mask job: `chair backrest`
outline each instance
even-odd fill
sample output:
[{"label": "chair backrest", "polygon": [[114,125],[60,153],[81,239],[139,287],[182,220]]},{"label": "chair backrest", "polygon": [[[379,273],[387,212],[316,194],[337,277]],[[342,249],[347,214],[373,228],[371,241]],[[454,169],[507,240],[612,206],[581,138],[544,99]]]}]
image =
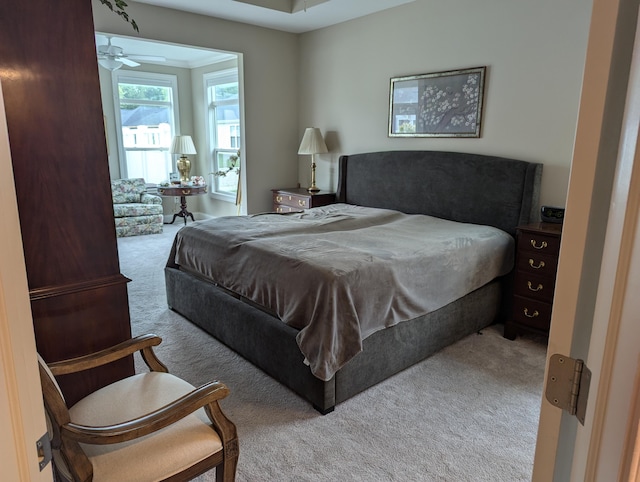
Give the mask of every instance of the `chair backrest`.
[{"label": "chair backrest", "polygon": [[42,387],[45,404],[49,404],[68,413],[66,404],[63,393],[58,384],[53,374],[42,357],[38,354],[38,360]]},{"label": "chair backrest", "polygon": [[146,184],[144,178],[132,178],[130,179],[117,179],[111,181],[112,198],[114,204],[133,203],[140,202],[142,194],[146,193]]},{"label": "chair backrest", "polygon": [[[78,444],[74,442],[62,444],[60,429],[62,425],[70,422],[70,415],[62,392],[54,376],[46,363],[38,353],[38,360],[46,419],[49,437],[51,441],[54,463],[59,474],[69,480],[75,480],[66,457],[71,457],[77,466],[82,468],[85,474],[93,472],[91,463]],[[74,474],[77,480],[79,474]]]}]

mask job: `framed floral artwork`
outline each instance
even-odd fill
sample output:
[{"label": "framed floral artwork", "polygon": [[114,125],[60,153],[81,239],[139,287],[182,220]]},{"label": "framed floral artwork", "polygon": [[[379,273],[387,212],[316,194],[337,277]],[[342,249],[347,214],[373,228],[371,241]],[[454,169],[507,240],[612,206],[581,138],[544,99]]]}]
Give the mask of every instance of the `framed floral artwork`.
[{"label": "framed floral artwork", "polygon": [[389,118],[389,127],[388,136],[394,137],[480,137],[486,66],[473,68],[391,78],[390,85]]}]

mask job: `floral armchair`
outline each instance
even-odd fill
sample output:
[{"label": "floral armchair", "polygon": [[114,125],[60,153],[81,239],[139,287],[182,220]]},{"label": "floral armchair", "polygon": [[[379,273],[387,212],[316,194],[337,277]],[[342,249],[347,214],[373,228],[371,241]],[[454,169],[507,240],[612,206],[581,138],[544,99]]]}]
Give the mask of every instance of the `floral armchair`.
[{"label": "floral armchair", "polygon": [[146,234],[157,234],[163,232],[163,210],[161,197],[146,193],[145,179],[139,178],[111,180],[111,184],[116,232],[118,237],[132,236]]}]

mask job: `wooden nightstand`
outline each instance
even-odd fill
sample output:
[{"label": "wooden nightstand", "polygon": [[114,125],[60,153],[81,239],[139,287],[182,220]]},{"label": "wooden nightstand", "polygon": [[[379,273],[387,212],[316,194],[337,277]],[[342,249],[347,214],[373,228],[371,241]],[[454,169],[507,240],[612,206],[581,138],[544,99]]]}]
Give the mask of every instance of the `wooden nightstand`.
[{"label": "wooden nightstand", "polygon": [[516,234],[516,268],[513,295],[513,303],[511,317],[506,321],[504,335],[507,339],[514,339],[521,328],[548,335],[550,325],[562,228],[562,224],[542,223],[536,223],[517,227]]},{"label": "wooden nightstand", "polygon": [[331,192],[321,191],[314,193],[310,193],[304,188],[286,188],[282,189],[273,189],[273,210],[278,213],[299,212],[310,208],[328,205],[335,202],[335,193]]}]

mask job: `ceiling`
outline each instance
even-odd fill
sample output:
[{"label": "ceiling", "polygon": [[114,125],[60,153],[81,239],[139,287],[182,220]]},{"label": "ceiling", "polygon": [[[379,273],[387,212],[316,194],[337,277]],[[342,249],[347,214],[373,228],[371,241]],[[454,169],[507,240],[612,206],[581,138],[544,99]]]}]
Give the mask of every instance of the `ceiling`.
[{"label": "ceiling", "polygon": [[133,59],[142,64],[154,64],[185,68],[195,68],[234,58],[237,56],[231,53],[206,49],[203,49],[155,41],[142,40],[137,38],[109,35],[97,32],[95,33],[96,45],[106,45],[110,36],[113,45],[121,47],[126,54],[131,56],[140,55],[148,55],[165,57],[166,61],[162,62],[154,61],[145,61]]},{"label": "ceiling", "polygon": [[302,33],[336,24],[415,1],[413,0],[136,0],[137,2],[231,20],[293,33]]},{"label": "ceiling", "polygon": [[[347,21],[414,1],[415,0],[136,0],[137,2],[220,18],[293,33],[302,33]],[[236,57],[229,53],[140,39],[135,37],[117,36],[109,35],[113,45],[121,47],[127,55],[145,55],[162,56],[166,58],[166,62],[145,61],[135,60],[142,64],[155,64],[186,68],[195,68]],[[96,46],[107,44],[108,38],[107,34],[96,32]]]}]

